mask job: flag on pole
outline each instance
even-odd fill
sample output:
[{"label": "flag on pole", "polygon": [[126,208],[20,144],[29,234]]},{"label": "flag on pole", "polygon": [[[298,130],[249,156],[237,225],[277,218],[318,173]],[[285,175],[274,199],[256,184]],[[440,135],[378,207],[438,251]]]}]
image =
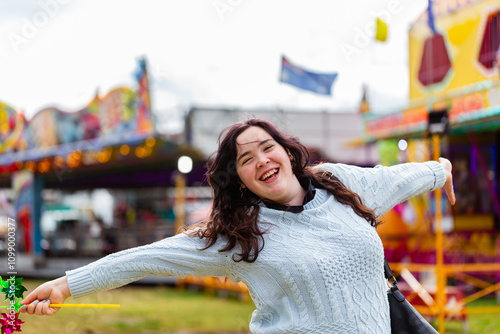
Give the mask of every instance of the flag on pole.
[{"label": "flag on pole", "polygon": [[432,8],[433,2],[432,4],[432,0],[428,0],[427,15],[428,13],[428,23],[429,27],[434,35],[437,34],[436,28],[435,27],[434,16]]},{"label": "flag on pole", "polygon": [[387,38],[388,30],[387,24],[379,18],[377,18],[376,21],[376,34],[375,39],[382,42],[385,42]]},{"label": "flag on pole", "polygon": [[282,55],[282,65],[280,78],[280,82],[283,82],[305,90],[311,91],[318,94],[331,95],[331,87],[338,74],[336,73],[332,73],[328,74],[324,73],[313,73],[291,63]]}]

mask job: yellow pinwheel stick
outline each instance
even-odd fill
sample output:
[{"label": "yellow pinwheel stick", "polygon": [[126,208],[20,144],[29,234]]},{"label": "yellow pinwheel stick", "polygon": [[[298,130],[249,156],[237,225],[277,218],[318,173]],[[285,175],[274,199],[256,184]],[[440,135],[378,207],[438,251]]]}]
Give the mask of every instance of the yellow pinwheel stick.
[{"label": "yellow pinwheel stick", "polygon": [[57,307],[57,308],[61,307],[88,308],[120,308],[120,304],[52,304],[52,303],[48,306],[53,307]]}]

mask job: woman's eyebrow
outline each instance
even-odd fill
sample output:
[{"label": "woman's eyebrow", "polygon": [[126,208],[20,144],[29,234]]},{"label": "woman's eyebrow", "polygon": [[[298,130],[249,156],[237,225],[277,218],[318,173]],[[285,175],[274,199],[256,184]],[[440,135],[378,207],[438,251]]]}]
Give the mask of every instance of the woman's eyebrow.
[{"label": "woman's eyebrow", "polygon": [[[245,156],[251,153],[251,151],[245,151],[239,155],[236,160],[238,161]],[[260,147],[264,145],[269,141],[270,141],[274,140],[270,138],[259,142],[258,147]],[[258,141],[253,141],[251,142],[244,143],[242,144],[237,144],[240,145],[244,145],[254,143]]]}]

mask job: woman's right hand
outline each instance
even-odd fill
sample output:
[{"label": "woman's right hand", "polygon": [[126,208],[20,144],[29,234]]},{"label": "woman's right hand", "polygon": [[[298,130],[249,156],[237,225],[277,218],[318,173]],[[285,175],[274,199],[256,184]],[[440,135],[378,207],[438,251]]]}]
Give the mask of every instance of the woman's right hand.
[{"label": "woman's right hand", "polygon": [[456,201],[456,199],[453,187],[452,166],[451,162],[448,159],[440,157],[442,158],[439,158],[439,162],[442,166],[445,172],[446,178],[446,179],[445,183],[443,187],[449,200],[452,205],[454,205]]},{"label": "woman's right hand", "polygon": [[20,303],[25,305],[19,309],[23,313],[41,315],[52,315],[59,311],[60,308],[49,307],[50,303],[60,304],[64,302],[71,294],[66,276],[54,280],[46,282],[35,289]]}]

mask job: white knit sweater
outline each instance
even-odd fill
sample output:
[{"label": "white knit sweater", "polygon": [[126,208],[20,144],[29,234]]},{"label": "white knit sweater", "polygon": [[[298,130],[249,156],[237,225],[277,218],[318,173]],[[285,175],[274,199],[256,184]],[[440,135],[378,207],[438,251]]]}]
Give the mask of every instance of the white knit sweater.
[{"label": "white knit sweater", "polygon": [[[363,219],[356,215],[350,207],[337,202],[334,197],[322,189],[316,189],[316,194],[299,214],[261,207],[260,221],[268,223],[264,247],[255,263],[234,262],[230,256],[239,249],[223,253],[217,252],[225,243],[221,239],[215,246],[203,251],[198,250],[205,245],[203,240],[182,234],[147,245],[115,253],[86,266],[66,272],[72,296],[76,297],[121,286],[151,274],[158,276],[227,276],[233,281],[242,281],[247,285],[256,307],[250,325],[251,333],[300,333],[309,334],[342,333],[390,333],[390,321],[383,265],[384,257],[382,243],[375,230]],[[435,162],[405,164],[389,167],[362,168],[340,164],[324,164],[320,168],[331,172],[341,180],[345,186],[360,195],[365,205],[375,210],[378,217],[397,204],[415,195],[442,187],[445,181],[445,174],[440,164]]]}]

